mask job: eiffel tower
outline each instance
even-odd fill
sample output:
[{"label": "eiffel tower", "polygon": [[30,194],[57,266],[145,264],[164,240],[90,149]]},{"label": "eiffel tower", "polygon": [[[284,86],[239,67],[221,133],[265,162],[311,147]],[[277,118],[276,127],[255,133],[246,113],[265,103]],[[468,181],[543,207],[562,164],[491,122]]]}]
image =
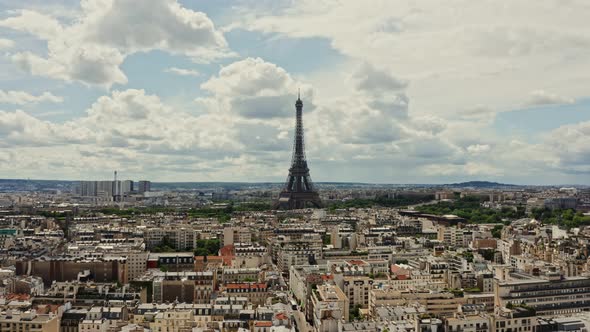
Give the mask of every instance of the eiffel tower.
[{"label": "eiffel tower", "polygon": [[296,124],[295,137],[291,165],[285,185],[280,194],[278,199],[275,204],[275,209],[299,209],[311,206],[319,208],[322,204],[318,193],[314,188],[309,172],[304,150],[304,132],[302,120],[303,103],[298,93],[298,98],[295,104],[296,108]]}]

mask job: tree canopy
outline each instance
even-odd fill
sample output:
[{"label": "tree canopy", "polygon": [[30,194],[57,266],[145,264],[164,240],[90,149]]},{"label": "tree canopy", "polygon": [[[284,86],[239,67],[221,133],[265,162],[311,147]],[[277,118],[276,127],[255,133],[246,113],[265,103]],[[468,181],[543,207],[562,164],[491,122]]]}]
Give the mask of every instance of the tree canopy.
[{"label": "tree canopy", "polygon": [[525,216],[525,209],[522,205],[515,209],[506,207],[499,210],[482,207],[481,204],[484,200],[479,197],[473,197],[469,196],[452,201],[446,201],[428,205],[423,205],[416,207],[416,210],[425,213],[439,215],[444,215],[449,214],[456,215],[467,220],[468,222],[477,223],[500,223],[504,220],[513,220],[521,218]]}]

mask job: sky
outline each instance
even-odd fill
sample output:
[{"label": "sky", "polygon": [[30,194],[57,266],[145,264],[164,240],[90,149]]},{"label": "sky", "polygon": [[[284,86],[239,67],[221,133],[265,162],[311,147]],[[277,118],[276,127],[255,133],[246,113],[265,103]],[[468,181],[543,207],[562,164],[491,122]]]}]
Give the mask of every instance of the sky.
[{"label": "sky", "polygon": [[303,99],[306,152],[313,181],[388,183],[446,183],[475,180],[522,184],[590,184],[590,3],[586,0],[364,0],[141,0],[0,0],[0,178],[87,180],[110,179],[115,169],[123,179],[162,181],[202,181],[281,182],[287,177],[291,154],[297,90]]}]

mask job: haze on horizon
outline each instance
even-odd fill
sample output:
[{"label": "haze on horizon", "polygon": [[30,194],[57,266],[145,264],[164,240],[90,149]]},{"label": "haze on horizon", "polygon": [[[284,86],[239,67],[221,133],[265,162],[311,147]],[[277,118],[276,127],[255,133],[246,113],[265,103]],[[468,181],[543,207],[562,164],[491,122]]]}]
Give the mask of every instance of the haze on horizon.
[{"label": "haze on horizon", "polygon": [[134,0],[32,1],[0,0],[0,178],[68,179],[110,179],[114,169],[125,178],[165,182],[231,181],[248,182],[281,182],[286,178],[291,156],[296,94],[301,88],[307,157],[314,182],[418,183],[446,183],[481,180],[520,184],[590,184],[590,21],[590,6],[583,0],[471,1],[467,0],[433,1],[238,0],[208,1],[145,0],[140,7]]}]

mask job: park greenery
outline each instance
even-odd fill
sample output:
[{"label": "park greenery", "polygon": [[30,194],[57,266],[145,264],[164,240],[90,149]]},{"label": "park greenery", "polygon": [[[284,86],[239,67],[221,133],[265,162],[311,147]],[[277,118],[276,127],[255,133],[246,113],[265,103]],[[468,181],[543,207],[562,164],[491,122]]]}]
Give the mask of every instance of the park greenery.
[{"label": "park greenery", "polygon": [[130,218],[137,215],[146,214],[150,215],[160,213],[171,213],[184,214],[190,217],[199,218],[213,218],[223,223],[229,221],[234,212],[255,211],[265,211],[271,209],[271,204],[268,202],[254,202],[240,203],[236,204],[232,202],[226,202],[225,206],[207,206],[196,208],[192,208],[185,211],[179,211],[171,207],[145,207],[124,209],[112,208],[105,208],[95,211],[96,212],[109,215],[115,215],[124,218]]},{"label": "park greenery", "polygon": [[131,217],[135,215],[146,214],[170,213],[178,212],[174,208],[166,207],[142,207],[125,209],[121,209],[114,207],[105,207],[95,211],[104,214],[111,215],[115,215],[123,218],[127,218]]},{"label": "park greenery", "polygon": [[342,201],[332,202],[328,204],[329,209],[332,211],[339,209],[356,208],[369,208],[378,206],[383,207],[400,207],[429,202],[434,199],[434,195],[430,194],[425,194],[423,195],[399,195],[394,198],[390,198],[386,196],[382,196],[374,198],[359,198]]},{"label": "park greenery", "polygon": [[[509,225],[511,221],[521,218],[527,217],[524,207],[519,206],[515,209],[506,207],[499,210],[482,207],[481,203],[486,199],[482,197],[469,196],[450,201],[445,201],[434,204],[417,206],[415,209],[420,212],[429,214],[442,215],[450,214],[459,216],[472,223],[501,223]],[[560,209],[538,208],[532,210],[529,216],[538,220],[543,223],[559,225],[568,228],[578,227],[586,225],[590,225],[590,216],[585,215],[581,212],[570,209]],[[500,238],[503,225],[496,225],[492,230],[493,237]]]},{"label": "park greenery", "polygon": [[465,219],[469,222],[474,223],[500,223],[525,217],[525,211],[524,207],[517,207],[516,209],[508,208],[503,208],[499,210],[481,207],[481,203],[485,200],[483,198],[472,196],[468,196],[452,201],[445,201],[434,204],[426,205],[422,205],[415,208],[418,211],[423,213],[439,215],[455,215]]},{"label": "park greenery", "polygon": [[553,224],[563,226],[567,228],[573,228],[582,226],[586,225],[590,225],[590,216],[585,215],[581,212],[577,212],[572,209],[556,209],[552,210],[547,208],[538,208],[531,211],[531,217],[532,217],[546,224]]}]

